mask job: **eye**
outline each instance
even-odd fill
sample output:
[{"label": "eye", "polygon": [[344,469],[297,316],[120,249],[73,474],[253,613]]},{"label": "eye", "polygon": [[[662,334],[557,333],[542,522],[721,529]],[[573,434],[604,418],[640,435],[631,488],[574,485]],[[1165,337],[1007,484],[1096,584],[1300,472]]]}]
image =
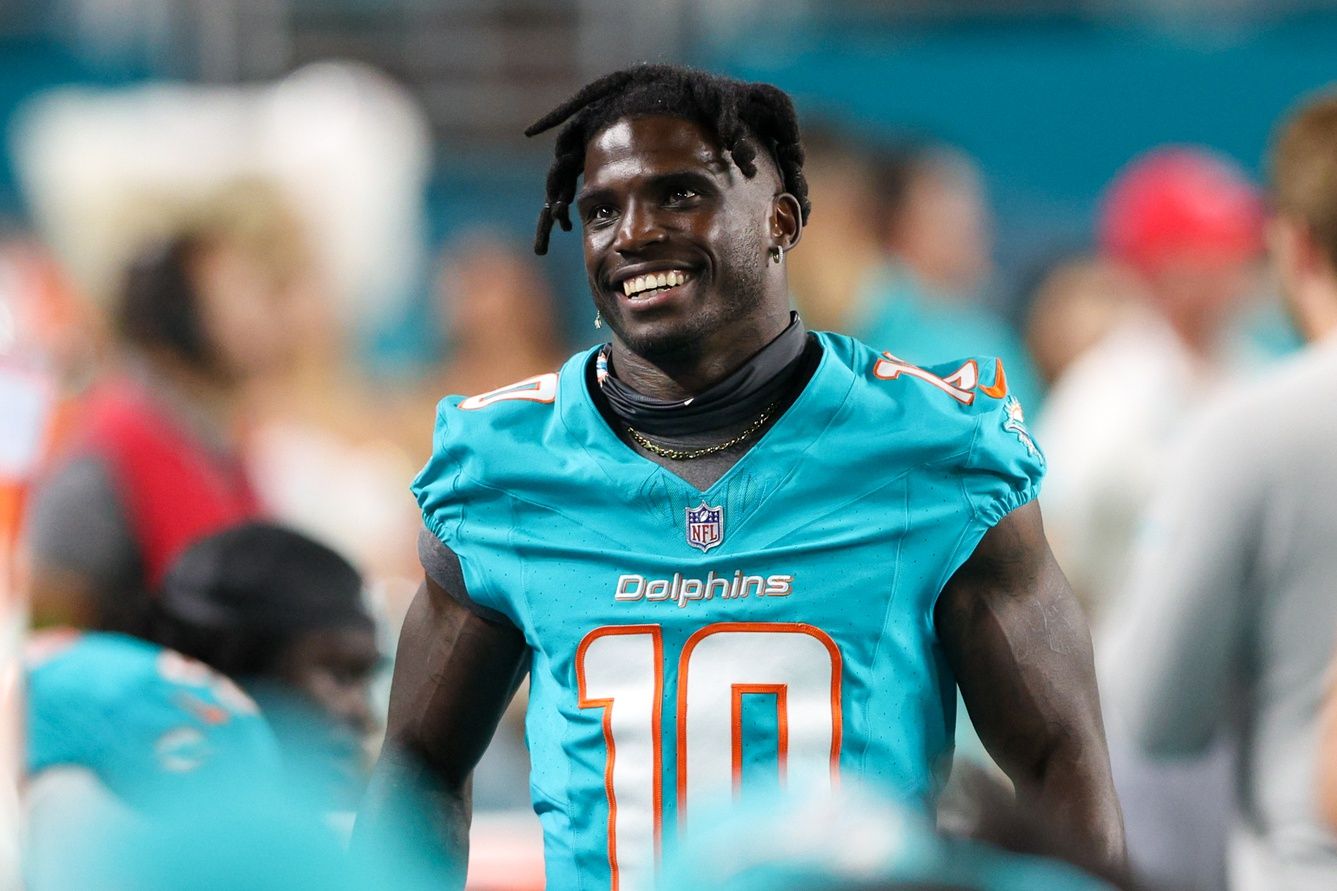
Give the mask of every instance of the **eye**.
[{"label": "eye", "polygon": [[683,186],[673,188],[669,192],[668,199],[670,204],[678,204],[688,202],[695,198],[699,197],[699,193],[694,189]]},{"label": "eye", "polygon": [[586,221],[590,223],[596,223],[609,221],[615,217],[616,213],[615,209],[609,205],[596,205],[589,208],[585,216]]}]

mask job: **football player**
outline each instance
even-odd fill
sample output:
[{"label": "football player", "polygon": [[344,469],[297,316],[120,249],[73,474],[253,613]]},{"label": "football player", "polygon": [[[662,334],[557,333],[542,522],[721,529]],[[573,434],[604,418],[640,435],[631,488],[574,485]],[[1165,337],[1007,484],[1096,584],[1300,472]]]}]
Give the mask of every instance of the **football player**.
[{"label": "football player", "polygon": [[[606,326],[611,342],[573,357],[560,370],[469,398],[449,397],[438,407],[433,456],[413,484],[426,525],[419,545],[427,577],[402,632],[384,752],[362,820],[366,843],[419,831],[447,862],[467,856],[470,773],[521,677],[530,677],[527,729],[533,764],[530,790],[545,833],[548,888],[645,888],[666,840],[710,801],[782,782],[793,789],[829,789],[843,775],[866,780],[927,813],[950,765],[956,684],[985,743],[1022,795],[1074,829],[1106,861],[1122,859],[1122,824],[1110,777],[1086,626],[1045,540],[1035,496],[1045,466],[998,362],[983,357],[925,370],[839,335],[807,332],[790,307],[784,257],[797,246],[809,208],[796,113],[783,91],[677,67],[632,67],[595,80],[528,130],[530,136],[561,125],[534,248],[545,254],[551,228],[579,218],[597,326]],[[429,795],[429,822],[404,802]]]}]

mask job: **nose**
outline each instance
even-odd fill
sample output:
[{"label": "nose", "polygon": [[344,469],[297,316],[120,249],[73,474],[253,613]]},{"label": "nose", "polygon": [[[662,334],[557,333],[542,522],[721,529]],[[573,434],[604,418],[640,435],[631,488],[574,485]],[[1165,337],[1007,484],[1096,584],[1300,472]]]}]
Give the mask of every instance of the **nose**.
[{"label": "nose", "polygon": [[654,208],[646,203],[639,201],[631,201],[625,208],[617,226],[613,247],[619,253],[636,253],[646,245],[664,241],[667,234]]}]

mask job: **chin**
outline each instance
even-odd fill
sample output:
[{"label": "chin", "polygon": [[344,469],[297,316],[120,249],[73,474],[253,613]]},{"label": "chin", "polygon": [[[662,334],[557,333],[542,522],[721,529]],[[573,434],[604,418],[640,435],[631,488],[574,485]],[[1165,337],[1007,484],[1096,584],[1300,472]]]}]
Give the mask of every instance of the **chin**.
[{"label": "chin", "polygon": [[647,359],[675,357],[693,353],[702,347],[705,333],[701,325],[684,320],[665,321],[612,326],[619,340],[632,352]]}]

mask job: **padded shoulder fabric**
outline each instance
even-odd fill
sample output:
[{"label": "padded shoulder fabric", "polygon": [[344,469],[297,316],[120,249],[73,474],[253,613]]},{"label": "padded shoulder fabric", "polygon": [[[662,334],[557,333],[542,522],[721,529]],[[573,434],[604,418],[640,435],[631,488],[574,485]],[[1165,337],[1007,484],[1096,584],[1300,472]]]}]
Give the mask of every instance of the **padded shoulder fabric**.
[{"label": "padded shoulder fabric", "polygon": [[904,404],[908,412],[922,416],[922,424],[941,428],[935,433],[925,432],[927,439],[954,443],[969,442],[957,470],[975,516],[987,527],[996,524],[1003,516],[1036,497],[1046,469],[1045,458],[1026,425],[1021,403],[1009,390],[1001,358],[977,356],[925,368],[914,366],[883,352],[873,363],[872,375],[876,380],[901,382],[901,386],[885,390],[887,396]]},{"label": "padded shoulder fabric", "polygon": [[[422,510],[424,525],[459,558],[466,591],[453,593],[468,600],[489,618],[503,617],[520,627],[519,617],[506,606],[507,599],[480,565],[479,554],[506,547],[510,494],[522,492],[525,482],[546,471],[561,474],[561,448],[547,450],[543,444],[562,439],[556,405],[559,375],[581,374],[582,353],[566,363],[560,373],[544,374],[476,396],[448,396],[439,403],[435,419],[432,456],[410,486]],[[470,539],[464,542],[459,532],[466,519],[483,521],[470,523]]]}]

